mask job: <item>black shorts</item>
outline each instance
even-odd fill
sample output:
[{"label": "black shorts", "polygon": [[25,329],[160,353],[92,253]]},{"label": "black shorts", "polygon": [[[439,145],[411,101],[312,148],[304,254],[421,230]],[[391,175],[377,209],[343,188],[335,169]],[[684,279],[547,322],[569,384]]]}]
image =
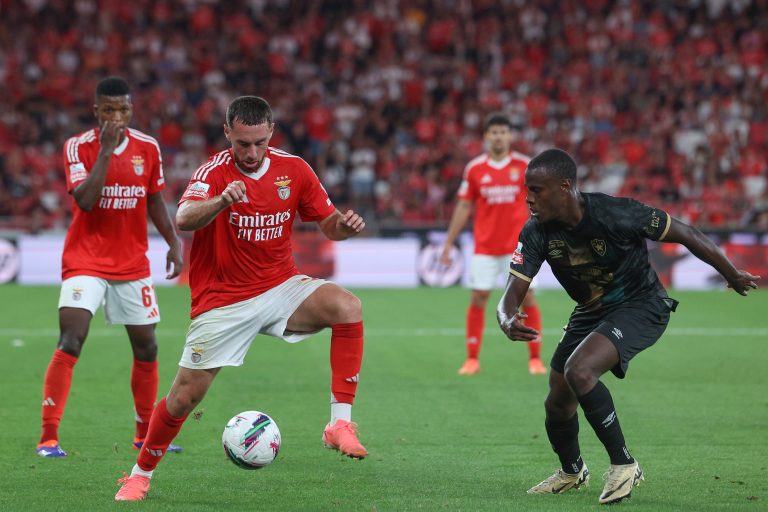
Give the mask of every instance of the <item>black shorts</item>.
[{"label": "black shorts", "polygon": [[619,354],[619,363],[610,370],[621,380],[625,377],[629,362],[636,354],[651,346],[661,337],[667,326],[671,313],[677,307],[677,301],[667,298],[650,298],[643,301],[635,301],[622,304],[596,317],[576,319],[573,315],[552,357],[550,368],[564,374],[566,361],[585,338],[592,332],[599,332],[608,338],[615,346]]}]

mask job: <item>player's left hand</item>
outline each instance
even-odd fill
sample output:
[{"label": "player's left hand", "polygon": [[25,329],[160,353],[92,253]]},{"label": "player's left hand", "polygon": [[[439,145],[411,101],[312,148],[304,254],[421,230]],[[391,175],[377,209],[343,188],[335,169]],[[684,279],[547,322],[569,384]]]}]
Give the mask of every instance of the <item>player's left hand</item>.
[{"label": "player's left hand", "polygon": [[336,227],[338,232],[345,237],[350,237],[359,234],[365,227],[365,223],[362,217],[352,210],[347,210],[347,212],[340,216],[337,221]]},{"label": "player's left hand", "polygon": [[737,274],[734,278],[728,279],[728,287],[733,288],[738,293],[743,296],[747,296],[749,289],[756,289],[757,287],[756,281],[760,279],[760,276],[755,276],[744,270],[739,270]]},{"label": "player's left hand", "polygon": [[539,331],[530,327],[525,325],[523,321],[527,316],[526,314],[519,312],[510,317],[505,315],[501,316],[497,315],[497,319],[501,329],[510,340],[519,341],[533,341],[537,339],[539,335]]},{"label": "player's left hand", "polygon": [[167,271],[166,279],[172,279],[180,275],[183,268],[183,259],[181,247],[177,245],[169,248],[166,257],[166,273]]}]

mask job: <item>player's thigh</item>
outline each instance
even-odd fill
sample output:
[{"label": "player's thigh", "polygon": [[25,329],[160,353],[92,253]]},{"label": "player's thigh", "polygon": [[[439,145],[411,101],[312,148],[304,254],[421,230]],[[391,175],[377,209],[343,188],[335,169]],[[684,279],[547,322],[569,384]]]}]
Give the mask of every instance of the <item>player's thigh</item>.
[{"label": "player's thigh", "polygon": [[105,299],[105,315],[107,322],[111,324],[134,325],[138,326],[155,324],[160,321],[160,313],[157,303],[152,279],[148,277],[143,279],[128,281],[121,281],[113,280],[109,281]]},{"label": "player's thigh", "polygon": [[72,308],[85,309],[94,315],[104,301],[107,292],[108,282],[104,279],[92,276],[83,276],[71,277],[63,281],[61,287],[58,308]]},{"label": "player's thigh", "polygon": [[501,274],[508,273],[510,260],[504,256],[495,256],[479,254],[474,254],[471,260],[468,287],[473,290],[478,290],[489,291],[495,288]]},{"label": "player's thigh", "polygon": [[288,318],[284,329],[291,333],[315,332],[321,329],[340,323],[354,323],[362,320],[362,307],[360,301],[354,294],[334,283],[327,281],[306,296]]},{"label": "player's thigh", "polygon": [[646,300],[625,304],[608,314],[594,331],[602,334],[615,346],[619,356],[619,362],[610,370],[619,378],[624,378],[628,369],[630,360],[640,352],[655,344],[662,336],[669,322],[671,310],[668,304],[662,298],[654,298]]}]

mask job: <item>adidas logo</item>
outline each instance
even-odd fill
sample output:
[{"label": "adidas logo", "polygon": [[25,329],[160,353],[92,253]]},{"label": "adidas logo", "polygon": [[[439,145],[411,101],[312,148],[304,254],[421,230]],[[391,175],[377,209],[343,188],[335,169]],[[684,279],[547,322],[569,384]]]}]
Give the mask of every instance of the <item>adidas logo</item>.
[{"label": "adidas logo", "polygon": [[487,174],[481,178],[480,183],[483,184],[490,183],[492,180],[491,176]]},{"label": "adidas logo", "polygon": [[345,379],[346,382],[351,383],[358,383],[359,381],[359,373],[356,375]]},{"label": "adidas logo", "polygon": [[57,405],[55,404],[54,400],[50,397],[46,398],[45,398],[42,403],[42,406],[49,406],[53,407]]},{"label": "adidas logo", "polygon": [[155,457],[162,457],[163,455],[163,451],[158,449],[154,449],[146,448],[146,451],[150,453],[150,455],[151,455]]},{"label": "adidas logo", "polygon": [[159,312],[158,312],[157,308],[153,308],[151,312],[147,317],[148,318],[155,318],[159,316]]}]

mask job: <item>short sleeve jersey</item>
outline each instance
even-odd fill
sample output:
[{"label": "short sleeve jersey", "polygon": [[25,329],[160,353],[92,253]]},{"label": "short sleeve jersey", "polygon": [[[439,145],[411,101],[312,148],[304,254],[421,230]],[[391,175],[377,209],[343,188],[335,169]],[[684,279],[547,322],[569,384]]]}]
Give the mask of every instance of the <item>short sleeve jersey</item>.
[{"label": "short sleeve jersey", "polygon": [[585,203],[584,215],[580,223],[570,231],[550,224],[540,224],[535,218],[528,221],[522,231],[519,244],[512,258],[511,273],[517,277],[530,281],[538,272],[543,261],[547,261],[555,276],[573,300],[578,303],[575,312],[598,312],[627,301],[652,297],[668,297],[649,261],[645,239],[662,240],[669,229],[671,218],[666,212],[627,198],[619,198],[597,193],[582,193]]},{"label": "short sleeve jersey", "polygon": [[297,214],[304,221],[322,221],[336,210],[313,170],[303,159],[280,150],[269,147],[260,170],[247,174],[237,167],[229,149],[215,155],[194,173],[180,202],[207,200],[220,195],[229,183],[240,180],[245,183],[247,200],[230,206],[218,214],[211,223],[195,232],[190,257],[190,282],[193,318],[206,311],[239,302],[261,294],[299,273],[293,258],[291,243],[292,227]]},{"label": "short sleeve jersey", "polygon": [[473,231],[475,247],[474,253],[495,256],[510,254],[515,250],[521,229],[530,216],[525,202],[526,192],[524,184],[524,174],[530,158],[520,153],[512,152],[502,161],[495,161],[485,154],[472,159],[464,170],[463,179],[458,192],[458,198],[474,202],[474,224]]},{"label": "short sleeve jersey", "polygon": [[[128,128],[123,141],[114,151],[110,161],[101,195],[91,211],[80,210],[73,198],[73,219],[66,236],[62,260],[62,279],[78,275],[87,275],[116,280],[135,280],[150,276],[149,262],[146,255],[148,247],[147,232],[147,208],[148,196],[162,190],[165,186],[159,145],[155,139],[137,130]],[[92,129],[67,140],[63,148],[67,188],[70,193],[87,178],[97,160],[100,147],[98,129]]]}]

